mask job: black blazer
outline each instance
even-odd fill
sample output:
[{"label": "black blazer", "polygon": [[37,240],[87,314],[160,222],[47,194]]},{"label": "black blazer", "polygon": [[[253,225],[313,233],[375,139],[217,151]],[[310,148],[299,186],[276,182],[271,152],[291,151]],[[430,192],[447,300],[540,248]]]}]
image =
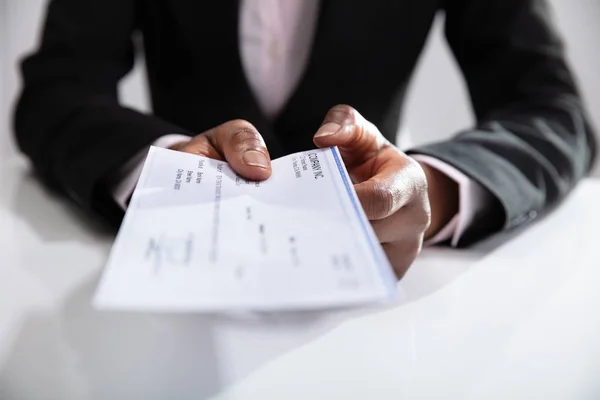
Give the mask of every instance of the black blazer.
[{"label": "black blazer", "polygon": [[[456,135],[453,139],[413,150],[447,162],[482,184],[498,201],[478,216],[460,244],[467,244],[492,231],[521,225],[560,200],[591,167],[595,153],[594,136],[588,124],[571,73],[565,64],[563,47],[551,25],[545,0],[321,0],[316,32],[308,65],[295,91],[277,119],[271,123],[261,114],[244,74],[239,55],[238,32],[239,0],[54,0],[50,2],[39,50],[22,63],[24,87],[15,115],[15,130],[18,143],[45,182],[87,209],[118,223],[123,214],[109,197],[105,179],[150,142],[167,133],[196,134],[231,119],[247,119],[263,134],[273,158],[313,147],[312,138],[329,107],[339,103],[352,105],[393,141],[396,134],[406,88],[437,11],[445,11],[447,39],[467,81],[478,125]],[[119,105],[116,88],[119,80],[131,70],[134,60],[133,37],[142,34],[154,115],[146,115]]]}]

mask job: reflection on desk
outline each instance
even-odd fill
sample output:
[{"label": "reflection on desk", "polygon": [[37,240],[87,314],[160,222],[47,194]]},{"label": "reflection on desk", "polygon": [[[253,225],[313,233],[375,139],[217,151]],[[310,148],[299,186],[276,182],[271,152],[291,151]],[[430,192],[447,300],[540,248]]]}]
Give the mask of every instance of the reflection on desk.
[{"label": "reflection on desk", "polygon": [[96,228],[70,207],[41,188],[22,163],[2,164],[0,207],[0,399],[75,399],[330,398],[352,398],[569,399],[600,398],[600,313],[596,312],[600,299],[600,272],[594,227],[600,226],[600,182],[589,180],[583,183],[560,209],[523,231],[497,237],[470,250],[427,249],[398,286],[403,295],[398,305],[386,309],[312,313],[224,316],[103,313],[91,309],[90,301],[113,236]]}]

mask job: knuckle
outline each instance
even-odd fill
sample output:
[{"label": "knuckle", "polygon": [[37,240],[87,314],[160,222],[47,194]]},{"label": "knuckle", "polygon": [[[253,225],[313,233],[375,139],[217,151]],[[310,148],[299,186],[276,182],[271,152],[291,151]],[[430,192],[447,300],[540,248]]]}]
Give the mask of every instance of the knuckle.
[{"label": "knuckle", "polygon": [[223,136],[227,138],[230,138],[239,132],[255,132],[258,136],[258,131],[253,124],[245,120],[241,119],[234,119],[236,120],[231,120],[225,123],[218,128],[218,134]]},{"label": "knuckle", "polygon": [[348,105],[343,104],[339,104],[331,108],[328,114],[327,119],[342,124],[356,124],[359,119],[359,115],[357,111],[352,107]]},{"label": "knuckle", "polygon": [[411,157],[405,155],[407,166],[410,170],[414,178],[416,188],[419,193],[427,193],[428,189],[428,183],[426,175],[424,170],[420,163]]},{"label": "knuckle", "polygon": [[367,213],[371,219],[383,219],[390,215],[393,211],[395,199],[395,194],[390,186],[379,182],[374,188],[372,195],[369,199],[367,207]]},{"label": "knuckle", "polygon": [[217,129],[211,135],[211,140],[217,147],[222,149],[227,148],[232,149],[235,151],[242,151],[250,149],[266,149],[264,141],[262,137],[254,125],[247,121],[242,119],[235,119],[227,122]]},{"label": "knuckle", "polygon": [[418,212],[413,213],[415,220],[415,225],[418,230],[423,232],[427,230],[431,223],[431,212],[428,203],[426,207],[420,207]]},{"label": "knuckle", "polygon": [[413,204],[416,209],[412,214],[415,221],[416,227],[424,231],[431,225],[431,211],[428,193],[428,182],[424,171],[420,164],[415,160],[407,156],[408,168],[411,169],[413,177],[414,195],[414,200]]},{"label": "knuckle", "polygon": [[252,128],[244,127],[237,130],[231,135],[230,142],[235,150],[245,150],[251,148],[256,148],[256,149],[265,147],[262,138],[256,129]]},{"label": "knuckle", "polygon": [[261,136],[260,135],[254,125],[249,122],[245,120],[237,119],[239,120],[234,120],[230,122],[230,129],[228,130],[231,134],[232,139],[242,140],[249,137],[253,137],[257,138]]}]

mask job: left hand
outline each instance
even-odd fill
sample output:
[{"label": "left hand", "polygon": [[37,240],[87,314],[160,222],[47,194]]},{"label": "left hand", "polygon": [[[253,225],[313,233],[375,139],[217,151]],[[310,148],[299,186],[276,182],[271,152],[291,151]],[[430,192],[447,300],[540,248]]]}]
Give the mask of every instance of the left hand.
[{"label": "left hand", "polygon": [[420,252],[425,232],[430,225],[431,215],[426,175],[420,164],[402,152],[387,140],[374,125],[365,119],[352,107],[344,105],[337,105],[328,112],[322,125],[315,135],[313,141],[319,148],[337,146],[340,152],[365,212],[370,221],[398,279],[402,277]]}]

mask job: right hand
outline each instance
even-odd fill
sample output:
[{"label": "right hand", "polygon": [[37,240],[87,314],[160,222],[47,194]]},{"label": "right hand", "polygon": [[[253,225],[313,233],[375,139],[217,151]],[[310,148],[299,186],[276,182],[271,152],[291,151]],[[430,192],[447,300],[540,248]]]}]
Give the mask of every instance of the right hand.
[{"label": "right hand", "polygon": [[198,135],[186,142],[182,142],[170,147],[171,149],[183,152],[200,155],[214,159],[226,161],[240,176],[253,181],[260,181],[268,179],[271,174],[271,163],[270,156],[263,138],[252,124],[243,120],[232,120]]}]

